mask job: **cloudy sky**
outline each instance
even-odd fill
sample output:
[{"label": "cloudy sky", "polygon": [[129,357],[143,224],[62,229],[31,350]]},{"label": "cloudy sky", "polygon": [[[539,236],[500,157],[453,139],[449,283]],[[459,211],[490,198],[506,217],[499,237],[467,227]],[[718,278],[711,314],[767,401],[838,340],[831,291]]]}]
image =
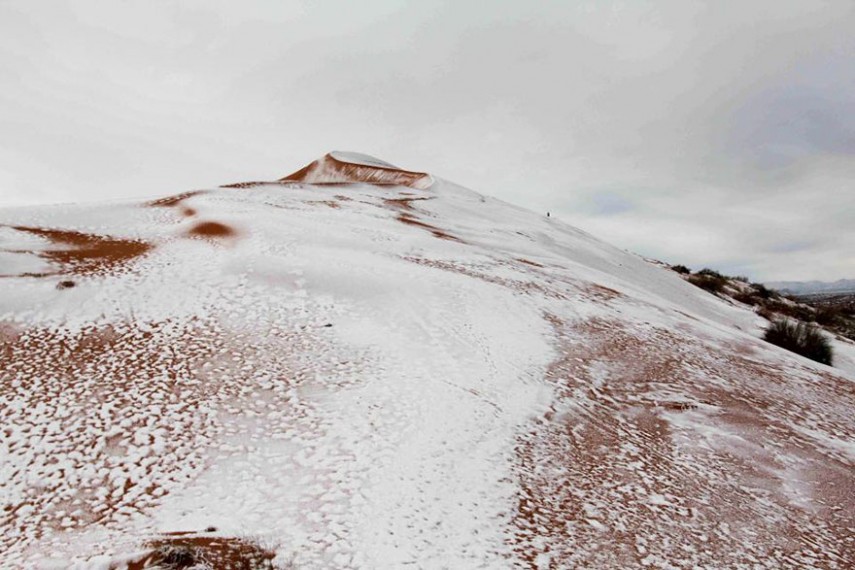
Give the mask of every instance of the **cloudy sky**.
[{"label": "cloudy sky", "polygon": [[762,280],[855,278],[855,2],[826,0],[473,2],[422,0],[417,2],[191,1],[36,2],[0,0],[0,205],[100,200],[159,195],[235,181],[279,178],[332,149],[361,151],[414,170],[425,170],[480,191],[561,218],[623,248],[674,263],[712,267]]}]

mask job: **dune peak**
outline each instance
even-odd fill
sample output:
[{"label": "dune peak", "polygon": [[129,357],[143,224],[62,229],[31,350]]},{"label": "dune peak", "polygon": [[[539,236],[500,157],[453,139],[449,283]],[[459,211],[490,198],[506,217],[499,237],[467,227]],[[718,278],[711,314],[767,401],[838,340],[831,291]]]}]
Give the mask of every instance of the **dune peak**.
[{"label": "dune peak", "polygon": [[379,185],[406,186],[417,189],[426,189],[432,185],[433,179],[429,173],[405,170],[385,161],[360,153],[345,151],[332,151],[301,169],[280,179],[279,182],[303,182],[313,184],[341,184],[364,183]]}]

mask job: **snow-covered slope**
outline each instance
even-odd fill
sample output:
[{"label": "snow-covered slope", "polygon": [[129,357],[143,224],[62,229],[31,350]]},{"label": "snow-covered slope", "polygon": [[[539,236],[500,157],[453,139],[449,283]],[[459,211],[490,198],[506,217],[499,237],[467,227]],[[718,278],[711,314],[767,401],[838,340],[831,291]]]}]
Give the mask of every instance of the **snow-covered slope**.
[{"label": "snow-covered slope", "polygon": [[855,517],[855,383],[847,373],[802,359],[756,339],[758,317],[689,285],[673,274],[564,224],[426,175],[404,171],[372,158],[338,153],[280,181],[197,191],[145,203],[29,208],[0,210],[0,420],[0,548],[3,567],[139,567],[150,549],[180,538],[196,545],[254,543],[282,568],[783,568],[852,566]]}]

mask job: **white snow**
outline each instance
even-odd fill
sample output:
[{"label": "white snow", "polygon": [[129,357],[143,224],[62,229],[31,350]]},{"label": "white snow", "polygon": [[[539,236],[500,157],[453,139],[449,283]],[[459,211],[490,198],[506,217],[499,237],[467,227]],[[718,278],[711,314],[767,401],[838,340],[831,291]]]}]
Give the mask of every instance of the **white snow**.
[{"label": "white snow", "polygon": [[[140,550],[147,536],[216,527],[223,536],[249,536],[276,550],[278,563],[315,568],[504,568],[523,565],[510,539],[520,497],[518,454],[519,440],[553,410],[558,393],[549,368],[561,356],[550,316],[578,325],[606,318],[623,320],[640,337],[680,325],[699,342],[758,345],[758,359],[794,367],[800,387],[826,368],[766,349],[753,337],[756,316],[698,290],[675,275],[568,226],[434,178],[430,190],[408,205],[388,200],[413,199],[411,187],[264,185],[243,189],[217,189],[185,200],[197,213],[186,220],[177,209],[115,203],[83,210],[68,206],[0,211],[0,223],[65,228],[150,240],[155,249],[112,274],[82,278],[74,289],[56,290],[56,277],[6,277],[0,280],[0,323],[34,337],[30,356],[5,369],[0,407],[5,432],[0,445],[0,503],[17,507],[3,522],[1,546],[10,565],[106,567]],[[715,408],[704,403],[696,412],[665,412],[680,445],[693,449],[701,432],[708,448],[727,447],[742,436],[714,426]],[[92,342],[107,330],[119,340],[66,374],[51,352],[58,343]],[[851,460],[852,419],[831,436],[825,423],[804,423],[805,437],[825,442],[831,454]],[[209,220],[227,224],[238,234],[230,239],[189,239],[183,235],[193,222]],[[591,505],[581,521],[605,540],[616,527],[607,504]],[[608,368],[590,365],[591,392],[608,403],[614,379]],[[683,508],[679,499],[651,489],[643,498],[651,509]],[[0,252],[0,262],[8,276],[31,271],[19,255]],[[620,448],[643,477],[646,463],[638,444],[628,441]],[[334,159],[367,166],[395,168],[371,157],[335,152]],[[690,397],[663,388],[650,399],[691,403]],[[553,568],[545,532],[534,564]],[[590,402],[580,396],[567,418],[585,417]],[[567,467],[554,466],[556,476],[567,475]],[[711,385],[728,384],[709,373]],[[641,564],[660,560],[652,553]]]},{"label": "white snow", "polygon": [[337,160],[347,163],[393,169],[399,169],[399,167],[374,157],[359,153],[347,151],[333,151],[328,154]]}]

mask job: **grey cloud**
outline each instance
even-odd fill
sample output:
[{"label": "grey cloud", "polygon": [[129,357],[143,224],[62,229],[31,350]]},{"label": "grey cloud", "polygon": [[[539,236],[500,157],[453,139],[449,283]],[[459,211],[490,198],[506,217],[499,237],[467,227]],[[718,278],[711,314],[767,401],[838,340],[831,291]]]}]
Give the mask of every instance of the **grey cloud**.
[{"label": "grey cloud", "polygon": [[758,1],[736,5],[695,1],[567,3],[377,2],[373,4],[294,2],[1,3],[0,16],[0,204],[117,198],[155,194],[245,179],[279,176],[333,148],[351,148],[436,174],[536,210],[548,211],[623,247],[670,261],[737,269],[757,279],[851,278],[855,262],[843,243],[855,243],[851,220],[855,218],[855,66],[855,6],[847,0]]},{"label": "grey cloud", "polygon": [[610,192],[595,193],[591,198],[591,206],[590,211],[592,214],[605,216],[621,214],[633,210],[635,206],[632,201],[628,200],[619,194]]},{"label": "grey cloud", "polygon": [[761,170],[781,170],[791,166],[801,159],[823,154],[834,155],[855,156],[855,114],[851,113],[855,105],[855,71],[850,54],[848,58],[834,56],[810,63],[807,69],[797,69],[780,84],[770,86],[750,98],[733,116],[730,135],[727,140],[727,147],[752,160],[751,166]]}]

